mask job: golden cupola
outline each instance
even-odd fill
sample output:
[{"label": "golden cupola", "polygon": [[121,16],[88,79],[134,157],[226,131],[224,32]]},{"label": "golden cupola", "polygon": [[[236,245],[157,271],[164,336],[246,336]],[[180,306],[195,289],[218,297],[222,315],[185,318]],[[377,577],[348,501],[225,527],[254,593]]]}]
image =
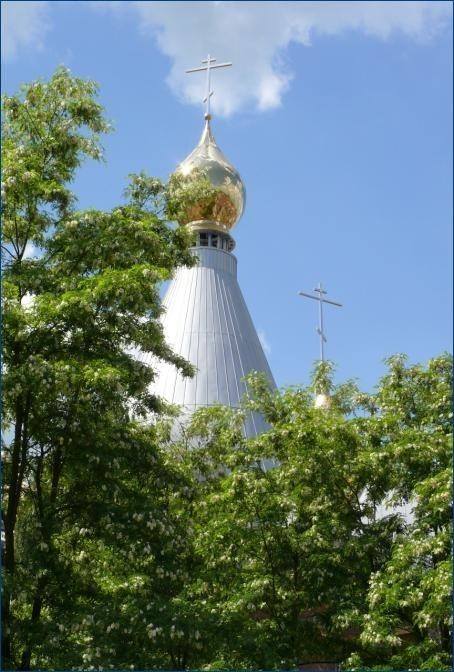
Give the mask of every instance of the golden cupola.
[{"label": "golden cupola", "polygon": [[244,185],[239,174],[226,158],[216,143],[210,126],[211,114],[205,114],[205,126],[199,142],[192,152],[180,163],[175,172],[190,181],[191,177],[198,178],[207,178],[213,190],[211,194],[197,202],[191,202],[185,210],[181,223],[187,224],[194,231],[211,230],[227,233],[234,227],[241,217],[244,210],[246,197]]}]

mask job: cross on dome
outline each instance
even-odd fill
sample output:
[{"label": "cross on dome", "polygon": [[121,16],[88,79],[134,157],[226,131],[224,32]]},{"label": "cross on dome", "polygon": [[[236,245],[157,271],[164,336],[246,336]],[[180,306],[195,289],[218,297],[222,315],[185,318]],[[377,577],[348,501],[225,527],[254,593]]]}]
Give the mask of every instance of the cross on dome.
[{"label": "cross on dome", "polygon": [[325,303],[340,307],[343,307],[340,303],[324,298],[324,295],[327,293],[322,286],[320,282],[318,286],[314,290],[319,295],[315,296],[300,290],[299,294],[305,297],[313,299],[319,302],[319,323],[316,331],[320,338],[320,359],[323,363],[325,359],[324,345],[327,340],[324,332],[323,311],[323,304]]},{"label": "cross on dome", "polygon": [[232,62],[228,62],[217,64],[215,59],[208,54],[207,58],[202,61],[202,66],[186,70],[186,73],[190,73],[194,72],[205,71],[207,72],[206,85],[206,95],[203,101],[206,105],[205,118],[207,120],[211,119],[210,104],[210,99],[214,92],[211,89],[211,70],[217,68],[232,66]]}]

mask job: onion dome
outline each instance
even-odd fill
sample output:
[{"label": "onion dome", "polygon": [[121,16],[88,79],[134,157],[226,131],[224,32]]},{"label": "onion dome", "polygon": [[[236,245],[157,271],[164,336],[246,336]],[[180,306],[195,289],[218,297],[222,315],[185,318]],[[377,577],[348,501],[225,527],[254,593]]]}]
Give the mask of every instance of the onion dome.
[{"label": "onion dome", "polygon": [[178,166],[175,173],[189,179],[192,174],[196,177],[205,176],[214,188],[214,192],[212,196],[188,206],[181,223],[188,224],[193,230],[210,229],[225,232],[230,231],[240,219],[244,210],[246,197],[244,185],[239,174],[226,158],[217,145],[211,130],[210,123],[211,115],[205,114],[206,123],[200,141],[193,151]]}]

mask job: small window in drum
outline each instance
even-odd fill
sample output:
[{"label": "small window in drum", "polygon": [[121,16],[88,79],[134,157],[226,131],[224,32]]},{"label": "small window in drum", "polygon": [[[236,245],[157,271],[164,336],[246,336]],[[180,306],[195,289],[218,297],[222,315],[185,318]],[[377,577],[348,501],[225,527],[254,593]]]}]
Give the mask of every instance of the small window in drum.
[{"label": "small window in drum", "polygon": [[208,246],[208,234],[206,233],[200,233],[199,238],[199,242],[200,246]]},{"label": "small window in drum", "polygon": [[211,246],[217,248],[218,246],[218,235],[216,234],[212,234],[211,237]]}]

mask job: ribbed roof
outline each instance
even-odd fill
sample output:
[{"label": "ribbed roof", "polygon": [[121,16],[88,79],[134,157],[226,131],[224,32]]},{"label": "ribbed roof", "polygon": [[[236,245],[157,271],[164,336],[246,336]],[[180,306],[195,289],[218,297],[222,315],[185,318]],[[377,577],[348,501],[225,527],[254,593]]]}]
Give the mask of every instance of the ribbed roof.
[{"label": "ribbed roof", "polygon": [[[241,398],[248,392],[242,378],[252,371],[264,372],[272,388],[276,385],[237,281],[236,272],[237,261],[234,255],[221,249],[198,247],[194,250],[199,258],[199,264],[195,267],[178,269],[163,302],[166,311],[162,319],[166,339],[169,345],[198,369],[194,378],[183,378],[173,365],[160,363],[153,391],[171,403],[180,405],[187,414],[198,408],[218,403],[232,407],[239,407]],[[267,428],[264,419],[254,412],[247,420],[245,430],[247,436],[257,435]]]}]

